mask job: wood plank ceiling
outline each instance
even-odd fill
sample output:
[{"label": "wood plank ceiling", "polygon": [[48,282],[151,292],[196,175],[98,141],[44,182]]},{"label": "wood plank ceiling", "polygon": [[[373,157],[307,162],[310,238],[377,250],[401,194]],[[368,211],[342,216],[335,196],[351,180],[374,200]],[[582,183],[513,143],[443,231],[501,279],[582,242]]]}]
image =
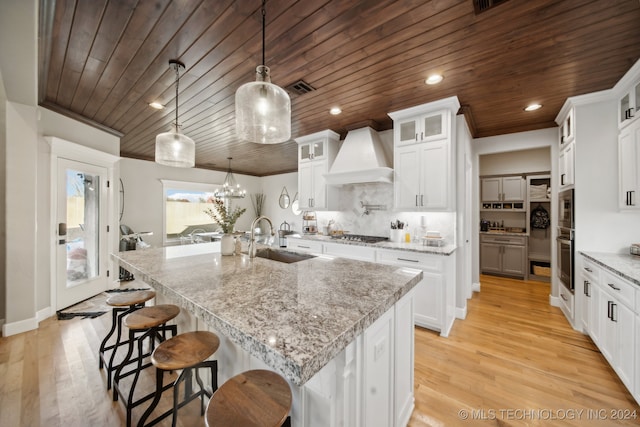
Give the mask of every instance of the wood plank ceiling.
[{"label": "wood plank ceiling", "polygon": [[[510,0],[476,16],[472,0],[270,0],[266,2],[266,64],[272,69],[272,81],[283,88],[302,79],[317,90],[303,95],[292,95],[292,138],[329,128],[343,135],[349,129],[371,120],[380,131],[393,126],[387,113],[457,94],[472,125],[475,138],[556,126],[553,120],[567,97],[611,88],[640,57],[640,2],[636,0]],[[234,93],[241,84],[255,80],[255,67],[261,63],[261,0],[41,0],[39,94],[40,105],[121,134],[121,156],[153,160],[156,135],[169,129],[175,115],[175,73],[169,66],[168,59],[177,58],[187,65],[180,83],[179,110],[183,132],[196,140],[196,167],[225,170],[228,156],[234,157],[232,168],[237,172],[261,176],[297,170],[297,147],[294,140],[276,145],[261,145],[240,141],[235,137]],[[437,86],[425,86],[424,79],[433,72],[443,73],[445,80]],[[532,114],[522,108],[533,101],[545,106]],[[167,108],[158,112],[147,105],[158,100]],[[327,111],[337,105],[344,113],[332,117]]]}]

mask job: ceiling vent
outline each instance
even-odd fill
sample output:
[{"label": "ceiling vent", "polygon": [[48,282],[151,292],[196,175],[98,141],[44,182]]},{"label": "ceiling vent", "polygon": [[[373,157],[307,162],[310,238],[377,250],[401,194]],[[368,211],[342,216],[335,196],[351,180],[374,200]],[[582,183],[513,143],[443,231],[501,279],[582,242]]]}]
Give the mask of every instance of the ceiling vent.
[{"label": "ceiling vent", "polygon": [[291,94],[300,96],[305,94],[317,90],[308,83],[302,80],[300,80],[284,88]]},{"label": "ceiling vent", "polygon": [[509,0],[473,0],[473,3],[476,16],[477,15],[488,10],[508,1]]}]

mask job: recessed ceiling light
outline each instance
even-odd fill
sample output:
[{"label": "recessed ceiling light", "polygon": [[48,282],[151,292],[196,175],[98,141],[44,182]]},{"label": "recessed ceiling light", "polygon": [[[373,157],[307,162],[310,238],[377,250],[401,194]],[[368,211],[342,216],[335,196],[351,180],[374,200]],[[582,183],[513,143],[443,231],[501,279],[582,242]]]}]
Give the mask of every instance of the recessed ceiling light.
[{"label": "recessed ceiling light", "polygon": [[339,107],[332,107],[330,110],[330,114],[335,115],[339,115],[342,111]]},{"label": "recessed ceiling light", "polygon": [[524,108],[524,111],[534,111],[539,109],[543,106],[540,104],[530,104]]},{"label": "recessed ceiling light", "polygon": [[439,83],[443,80],[443,76],[439,74],[433,74],[429,76],[425,81],[426,84],[433,85]]},{"label": "recessed ceiling light", "polygon": [[160,110],[166,108],[161,103],[157,102],[152,102],[148,104],[150,105],[149,106],[153,107],[152,108]]}]

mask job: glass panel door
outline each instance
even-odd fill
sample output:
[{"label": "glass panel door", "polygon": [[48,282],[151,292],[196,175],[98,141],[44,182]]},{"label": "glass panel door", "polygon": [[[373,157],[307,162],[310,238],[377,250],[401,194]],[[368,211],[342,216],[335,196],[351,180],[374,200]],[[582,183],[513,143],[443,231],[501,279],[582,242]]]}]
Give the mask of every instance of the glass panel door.
[{"label": "glass panel door", "polygon": [[57,207],[58,234],[57,239],[57,309],[65,308],[99,293],[107,288],[106,268],[107,264],[106,241],[106,202],[106,172],[105,168],[63,159],[58,160]]}]

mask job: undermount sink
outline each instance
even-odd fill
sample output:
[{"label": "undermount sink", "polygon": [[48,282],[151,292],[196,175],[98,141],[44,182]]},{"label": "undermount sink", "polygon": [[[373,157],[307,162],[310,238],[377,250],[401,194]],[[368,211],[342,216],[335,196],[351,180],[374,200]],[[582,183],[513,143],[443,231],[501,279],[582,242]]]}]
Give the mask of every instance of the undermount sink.
[{"label": "undermount sink", "polygon": [[268,248],[258,249],[256,252],[256,257],[258,257],[275,261],[286,263],[293,263],[312,258],[317,257],[314,255],[306,254],[294,252],[287,251],[275,250]]}]

